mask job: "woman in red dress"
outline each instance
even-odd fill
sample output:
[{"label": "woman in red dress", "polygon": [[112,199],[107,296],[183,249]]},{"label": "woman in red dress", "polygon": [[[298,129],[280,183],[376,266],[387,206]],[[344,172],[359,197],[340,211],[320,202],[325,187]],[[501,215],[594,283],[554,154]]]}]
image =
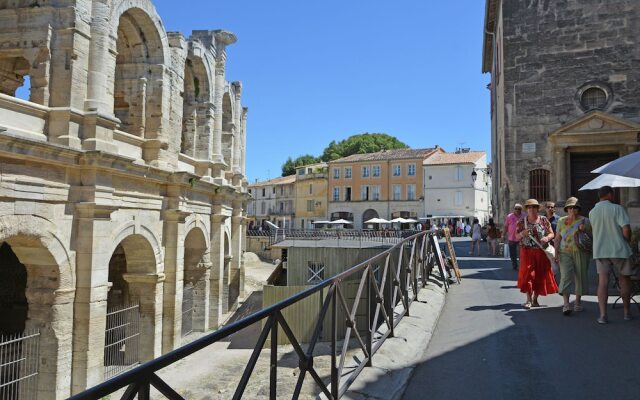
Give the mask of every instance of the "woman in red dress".
[{"label": "woman in red dress", "polygon": [[516,238],[520,240],[520,267],[517,285],[521,292],[526,294],[527,298],[523,306],[526,310],[532,307],[539,307],[538,296],[557,293],[558,289],[549,260],[538,244],[547,247],[554,236],[550,223],[546,217],[538,215],[540,205],[536,199],[528,199],[524,205],[528,215],[519,221],[516,230]]}]

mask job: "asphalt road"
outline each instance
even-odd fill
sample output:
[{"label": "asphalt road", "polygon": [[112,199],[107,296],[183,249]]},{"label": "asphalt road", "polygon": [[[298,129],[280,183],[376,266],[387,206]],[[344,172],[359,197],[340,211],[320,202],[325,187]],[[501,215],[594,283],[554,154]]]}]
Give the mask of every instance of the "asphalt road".
[{"label": "asphalt road", "polygon": [[[453,285],[447,297],[445,306],[434,335],[424,355],[423,361],[417,366],[404,394],[404,399],[617,399],[640,399],[640,314],[635,306],[632,310],[635,320],[624,322],[621,307],[609,311],[610,324],[597,325],[597,301],[595,296],[587,296],[582,300],[586,311],[566,317],[561,314],[562,300],[559,295],[540,297],[541,308],[528,311],[521,309],[524,297],[515,286],[516,272],[512,270],[508,261],[499,259],[467,259],[459,257],[463,278],[462,285]],[[456,246],[458,255],[468,254],[468,244],[457,242]],[[594,283],[595,273],[591,270]]]}]

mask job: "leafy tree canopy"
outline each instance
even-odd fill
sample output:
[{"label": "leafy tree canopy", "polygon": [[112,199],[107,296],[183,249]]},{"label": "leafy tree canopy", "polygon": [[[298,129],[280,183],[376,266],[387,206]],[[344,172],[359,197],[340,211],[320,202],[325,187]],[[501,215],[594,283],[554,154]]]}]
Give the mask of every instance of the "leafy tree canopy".
[{"label": "leafy tree canopy", "polygon": [[354,154],[361,154],[377,152],[383,150],[407,148],[408,146],[394,137],[383,133],[362,133],[364,134],[353,135],[348,138],[338,142],[332,141],[322,153],[321,160],[326,162],[334,160]]},{"label": "leafy tree canopy", "polygon": [[309,154],[306,154],[293,159],[289,157],[282,166],[282,177],[290,175],[295,174],[295,168],[301,166],[313,164],[319,162],[320,160],[319,158]]},{"label": "leafy tree canopy", "polygon": [[361,133],[338,142],[332,140],[319,158],[309,154],[303,155],[293,159],[290,156],[282,166],[282,176],[294,175],[296,167],[312,164],[323,161],[326,162],[334,160],[354,154],[361,154],[377,152],[383,150],[407,148],[408,146],[394,137],[383,133]]}]

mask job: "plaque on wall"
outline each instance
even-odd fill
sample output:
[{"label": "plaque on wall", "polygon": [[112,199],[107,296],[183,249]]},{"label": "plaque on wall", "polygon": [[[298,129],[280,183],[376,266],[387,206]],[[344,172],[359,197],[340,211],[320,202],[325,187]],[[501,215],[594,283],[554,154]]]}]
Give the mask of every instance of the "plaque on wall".
[{"label": "plaque on wall", "polygon": [[522,152],[525,153],[535,153],[536,151],[536,143],[523,143],[522,146]]}]

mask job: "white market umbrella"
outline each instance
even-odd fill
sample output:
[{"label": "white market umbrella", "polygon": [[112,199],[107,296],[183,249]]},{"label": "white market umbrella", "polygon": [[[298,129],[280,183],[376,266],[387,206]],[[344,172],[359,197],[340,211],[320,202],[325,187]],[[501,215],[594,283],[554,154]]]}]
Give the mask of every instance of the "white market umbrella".
[{"label": "white market umbrella", "polygon": [[610,162],[592,171],[594,173],[606,174],[623,176],[633,178],[640,178],[640,151],[638,151],[627,155]]},{"label": "white market umbrella", "polygon": [[348,224],[352,224],[352,222],[344,219],[340,219],[332,221],[328,222],[331,224],[337,224],[335,225],[341,224],[345,225]]},{"label": "white market umbrella", "polygon": [[373,218],[365,222],[365,224],[386,224],[391,222],[381,218]]},{"label": "white market umbrella", "polygon": [[418,221],[414,219],[410,218],[409,219],[405,219],[405,223],[417,223]]},{"label": "white market umbrella", "polygon": [[640,187],[640,179],[633,178],[624,176],[607,174],[602,174],[589,182],[580,188],[579,191],[588,190],[594,190],[599,189],[604,186],[619,187]]},{"label": "white market umbrella", "polygon": [[407,220],[401,217],[399,217],[394,219],[393,219],[389,222],[396,223],[407,223]]},{"label": "white market umbrella", "polygon": [[332,222],[330,221],[320,220],[322,221],[315,221],[311,223],[313,224],[329,224]]}]

